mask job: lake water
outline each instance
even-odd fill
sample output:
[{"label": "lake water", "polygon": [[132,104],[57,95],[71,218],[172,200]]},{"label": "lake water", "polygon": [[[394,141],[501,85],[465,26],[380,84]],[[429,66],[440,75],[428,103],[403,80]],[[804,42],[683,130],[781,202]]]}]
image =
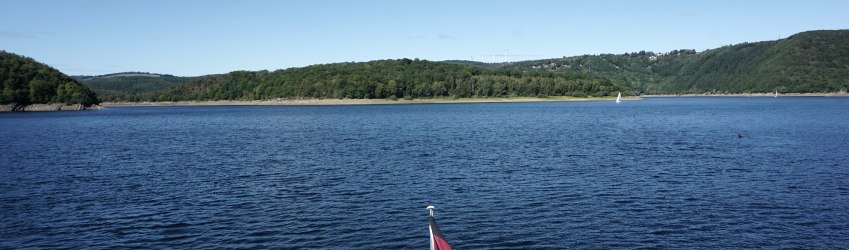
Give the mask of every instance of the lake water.
[{"label": "lake water", "polygon": [[784,97],[780,98],[651,98],[621,103],[597,102],[328,106],[131,107],[82,112],[0,113],[0,248],[218,248],[250,248],[423,249],[428,248],[427,205],[436,205],[436,217],[447,239],[458,249],[512,248],[517,249],[558,248],[793,248],[828,249],[849,247],[849,98]]}]

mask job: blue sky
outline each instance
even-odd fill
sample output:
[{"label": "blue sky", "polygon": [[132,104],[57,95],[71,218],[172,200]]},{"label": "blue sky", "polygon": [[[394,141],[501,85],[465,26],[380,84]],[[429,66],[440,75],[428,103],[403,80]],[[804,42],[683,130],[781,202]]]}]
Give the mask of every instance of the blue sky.
[{"label": "blue sky", "polygon": [[34,58],[71,75],[94,75],[126,71],[140,71],[189,76],[222,73],[238,70],[270,70],[326,63],[404,58],[439,60],[457,59],[491,61],[493,51],[497,53],[496,61],[537,59],[589,54],[634,52],[642,50],[661,52],[686,48],[700,51],[736,43],[773,40],[807,30],[849,28],[849,1],[723,1],[460,1],[278,1],[100,0],[55,0],[0,0],[0,49]]}]

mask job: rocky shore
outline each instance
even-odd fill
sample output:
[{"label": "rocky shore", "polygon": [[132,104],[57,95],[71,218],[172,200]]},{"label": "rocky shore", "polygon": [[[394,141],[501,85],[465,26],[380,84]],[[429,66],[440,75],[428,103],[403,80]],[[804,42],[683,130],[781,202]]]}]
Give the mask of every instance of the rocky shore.
[{"label": "rocky shore", "polygon": [[35,112],[58,111],[65,111],[88,110],[93,110],[102,109],[103,107],[99,105],[90,105],[88,106],[80,104],[75,104],[67,105],[62,103],[48,104],[38,104],[20,105],[16,103],[9,103],[11,104],[0,105],[0,112]]}]

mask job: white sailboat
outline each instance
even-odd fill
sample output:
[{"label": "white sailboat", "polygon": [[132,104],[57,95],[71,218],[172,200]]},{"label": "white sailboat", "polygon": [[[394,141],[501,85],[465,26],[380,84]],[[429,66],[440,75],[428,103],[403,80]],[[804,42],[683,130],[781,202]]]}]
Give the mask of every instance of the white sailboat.
[{"label": "white sailboat", "polygon": [[615,101],[617,104],[622,102],[621,99],[621,92],[619,92],[617,96],[616,101]]},{"label": "white sailboat", "polygon": [[778,92],[776,91],[775,90],[774,98],[777,98],[778,96]]}]

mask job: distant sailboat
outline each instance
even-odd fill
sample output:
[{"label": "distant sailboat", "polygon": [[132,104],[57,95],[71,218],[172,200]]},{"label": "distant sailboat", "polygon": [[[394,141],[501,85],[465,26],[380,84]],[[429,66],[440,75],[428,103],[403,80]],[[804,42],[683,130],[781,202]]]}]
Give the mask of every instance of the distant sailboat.
[{"label": "distant sailboat", "polygon": [[778,96],[778,92],[776,91],[775,90],[774,98],[777,98]]},{"label": "distant sailboat", "polygon": [[621,92],[619,92],[615,102],[617,103],[617,104],[622,102],[621,99]]}]

